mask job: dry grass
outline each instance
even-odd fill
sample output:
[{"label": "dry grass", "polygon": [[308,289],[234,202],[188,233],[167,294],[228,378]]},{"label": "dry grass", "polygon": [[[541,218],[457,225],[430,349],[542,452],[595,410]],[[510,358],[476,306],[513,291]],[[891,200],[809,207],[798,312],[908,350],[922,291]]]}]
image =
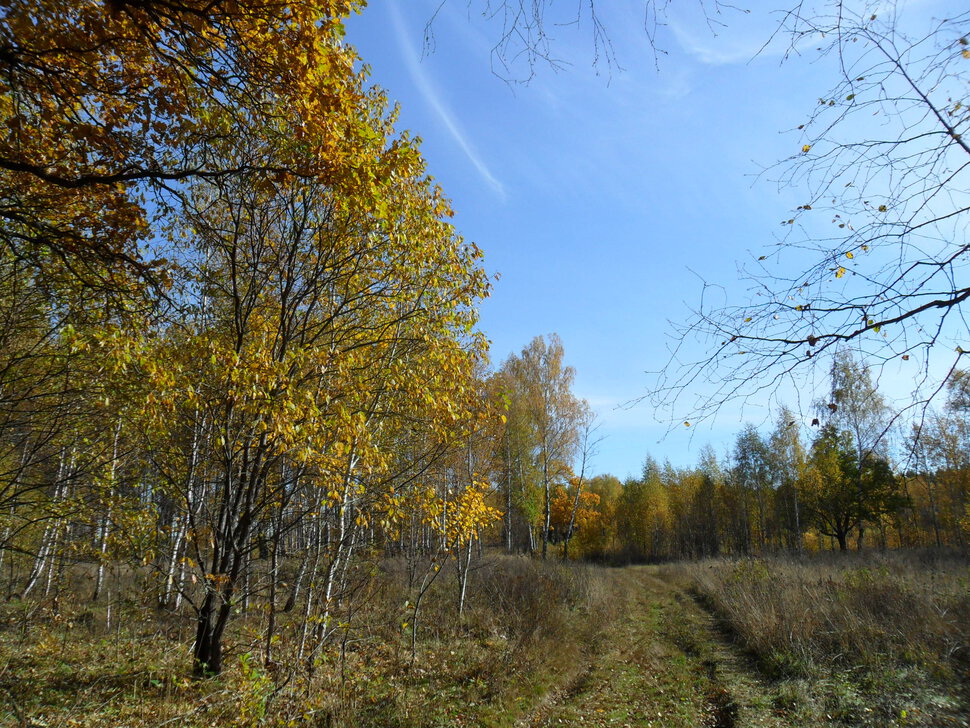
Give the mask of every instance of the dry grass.
[{"label": "dry grass", "polygon": [[926,552],[841,554],[799,560],[783,558],[710,562],[676,568],[698,598],[711,610],[740,645],[753,655],[766,675],[788,683],[785,709],[810,709],[851,725],[885,724],[966,725],[970,668],[970,564],[964,555]]},{"label": "dry grass", "polygon": [[413,596],[401,564],[387,561],[372,575],[346,636],[323,652],[311,671],[295,660],[294,624],[282,623],[273,666],[265,668],[260,655],[260,615],[241,615],[233,627],[224,674],[217,678],[200,682],[189,679],[191,627],[135,601],[115,602],[112,630],[106,630],[105,606],[93,609],[84,599],[63,594],[55,612],[51,603],[7,602],[0,610],[0,726],[159,726],[165,724],[183,726],[366,726],[512,725],[551,692],[571,682],[615,610],[600,570],[587,567],[563,567],[522,558],[489,556],[470,578],[466,614],[459,620],[454,575],[443,573],[423,602],[416,654],[412,660],[408,600]]}]

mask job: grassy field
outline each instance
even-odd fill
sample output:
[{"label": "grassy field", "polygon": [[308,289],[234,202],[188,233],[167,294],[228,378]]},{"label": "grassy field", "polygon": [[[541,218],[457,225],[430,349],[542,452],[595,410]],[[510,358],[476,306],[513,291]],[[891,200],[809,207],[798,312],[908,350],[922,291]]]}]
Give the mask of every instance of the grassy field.
[{"label": "grassy field", "polygon": [[965,556],[927,551],[821,555],[802,560],[780,558],[736,561],[716,561],[670,567],[668,577],[683,585],[717,620],[718,627],[752,659],[753,666],[774,684],[777,704],[798,725],[827,721],[848,725],[969,725],[970,721],[970,567]]},{"label": "grassy field", "polygon": [[425,597],[414,655],[404,567],[396,562],[383,562],[377,586],[363,603],[345,640],[331,645],[311,664],[295,660],[292,631],[282,627],[273,662],[264,665],[254,619],[241,615],[231,637],[227,671],[216,679],[194,680],[189,676],[192,624],[132,599],[113,603],[109,628],[106,603],[93,607],[82,600],[6,602],[0,612],[0,726],[30,726],[534,726],[582,725],[734,728],[740,726],[970,726],[968,638],[970,634],[970,568],[964,559],[931,554],[873,554],[860,556],[726,561],[614,569],[546,564],[522,558],[493,556],[472,574],[467,612],[458,618],[454,583],[446,574]]}]

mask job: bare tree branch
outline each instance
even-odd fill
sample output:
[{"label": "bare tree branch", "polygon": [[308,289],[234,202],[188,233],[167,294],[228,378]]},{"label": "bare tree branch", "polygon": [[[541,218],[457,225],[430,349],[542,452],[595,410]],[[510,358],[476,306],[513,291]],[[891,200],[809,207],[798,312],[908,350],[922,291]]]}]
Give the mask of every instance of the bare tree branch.
[{"label": "bare tree branch", "polygon": [[[914,377],[913,406],[923,407],[941,390],[932,355],[952,351],[951,372],[970,344],[963,306],[970,295],[967,278],[970,199],[970,147],[965,136],[970,121],[967,94],[970,83],[970,12],[932,21],[922,32],[913,32],[913,18],[901,19],[893,6],[879,15],[867,8],[840,2],[825,6],[830,14],[809,15],[802,4],[785,14],[793,48],[824,39],[821,57],[836,60],[841,77],[803,124],[801,151],[765,172],[781,187],[807,191],[807,201],[781,223],[785,231],[772,249],[739,271],[749,290],[746,302],[710,301],[714,287],[705,282],[700,303],[686,323],[675,324],[670,356],[649,398],[689,422],[707,419],[728,404],[775,396],[784,385],[801,386],[819,355],[829,355],[849,342],[867,360],[882,366],[891,361],[906,362]],[[699,343],[704,353],[691,356]]]}]

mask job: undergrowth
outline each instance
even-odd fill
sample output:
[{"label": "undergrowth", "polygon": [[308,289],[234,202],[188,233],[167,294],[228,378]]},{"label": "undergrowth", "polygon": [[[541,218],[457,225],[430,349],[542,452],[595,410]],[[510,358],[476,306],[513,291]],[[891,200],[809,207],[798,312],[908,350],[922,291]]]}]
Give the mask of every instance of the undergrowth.
[{"label": "undergrowth", "polygon": [[356,726],[511,726],[551,691],[572,681],[616,611],[600,569],[544,563],[525,558],[488,556],[471,576],[464,615],[458,618],[455,581],[446,574],[434,584],[422,605],[415,652],[412,656],[408,582],[401,563],[384,561],[374,590],[361,605],[341,639],[333,641],[310,664],[296,660],[293,632],[282,626],[271,664],[264,664],[255,616],[241,615],[229,642],[225,671],[217,678],[196,681],[190,678],[191,628],[136,602],[114,603],[113,626],[107,630],[106,607],[62,594],[57,604],[8,601],[0,611],[0,725],[21,726]]}]

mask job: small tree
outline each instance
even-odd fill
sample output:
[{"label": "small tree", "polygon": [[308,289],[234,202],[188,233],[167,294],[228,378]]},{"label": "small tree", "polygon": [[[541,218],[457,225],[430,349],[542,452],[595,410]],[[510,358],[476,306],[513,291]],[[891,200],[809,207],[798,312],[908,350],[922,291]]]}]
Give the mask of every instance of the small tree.
[{"label": "small tree", "polygon": [[[571,463],[579,446],[581,422],[589,407],[571,393],[575,371],[563,363],[564,349],[559,336],[552,334],[548,338],[536,337],[519,355],[510,357],[502,367],[509,391],[510,411],[516,416],[509,421],[508,433],[515,433],[519,474],[527,470],[533,473],[541,493],[542,511],[540,529],[542,557],[547,556],[551,527],[551,505],[554,485],[558,482],[565,482],[571,474]],[[507,467],[513,465],[510,457]]]},{"label": "small tree", "polygon": [[770,452],[767,444],[753,425],[747,425],[737,437],[734,452],[734,465],[730,473],[731,483],[740,495],[739,523],[735,526],[740,536],[741,551],[747,553],[750,547],[750,517],[751,507],[749,501],[752,493],[757,514],[757,536],[758,548],[763,550],[771,538],[769,520],[769,492],[771,488],[771,467]]},{"label": "small tree", "polygon": [[806,465],[806,453],[800,434],[797,417],[786,407],[782,407],[777,419],[776,427],[769,439],[771,469],[774,479],[776,516],[782,530],[786,534],[788,547],[797,550],[801,550],[803,525],[802,507],[799,500],[798,485],[803,476]]},{"label": "small tree", "polygon": [[865,522],[875,520],[885,514],[894,512],[906,502],[899,493],[897,483],[887,460],[872,455],[862,463],[858,460],[849,433],[838,430],[834,424],[825,424],[812,446],[809,463],[800,487],[801,498],[818,531],[837,540],[841,551],[847,550],[848,536],[852,529],[858,528]]}]

